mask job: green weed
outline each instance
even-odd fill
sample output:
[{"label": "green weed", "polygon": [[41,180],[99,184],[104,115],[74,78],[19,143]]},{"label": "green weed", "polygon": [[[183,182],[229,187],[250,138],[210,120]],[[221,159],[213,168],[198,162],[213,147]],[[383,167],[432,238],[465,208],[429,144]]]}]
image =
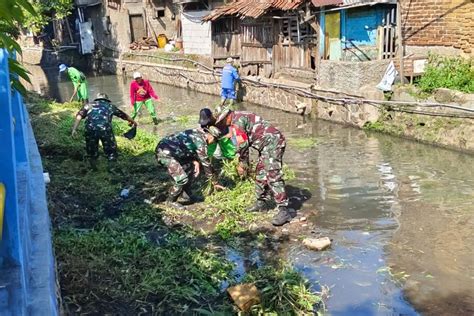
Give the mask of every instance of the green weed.
[{"label": "green weed", "polygon": [[428,58],[428,63],[426,67],[425,72],[418,81],[417,84],[423,92],[429,92],[429,93],[438,88],[446,88],[453,89],[468,93],[474,93],[474,59],[465,59],[461,57],[444,57],[439,55],[431,54]]},{"label": "green weed", "polygon": [[197,125],[199,120],[199,116],[195,115],[184,115],[182,116],[176,117],[174,120],[179,124],[184,127],[188,127],[192,125]]},{"label": "green weed", "polygon": [[298,149],[304,149],[311,148],[317,145],[318,141],[316,138],[309,137],[307,138],[291,138],[287,140],[288,144]]},{"label": "green weed", "polygon": [[[105,299],[130,304],[135,307],[149,308],[154,305],[155,312],[184,313],[191,308],[207,306],[207,302],[215,300],[220,296],[219,286],[223,280],[227,280],[232,268],[230,263],[216,254],[198,249],[186,235],[175,232],[160,232],[153,236],[148,233],[147,225],[135,218],[129,218],[125,215],[115,221],[101,223],[92,231],[80,232],[68,229],[55,231],[55,242],[57,257],[61,265],[60,271],[63,278],[62,287],[64,295],[68,297],[73,295],[76,303],[81,306],[87,305],[90,300]],[[176,267],[181,271],[176,274]]]},{"label": "green weed", "polygon": [[261,292],[261,304],[252,309],[252,315],[314,315],[316,310],[322,302],[322,297],[314,293],[310,290],[308,281],[303,278],[296,270],[287,265],[278,268],[268,267],[264,267],[251,272],[244,278],[244,282],[249,282],[254,283]]},{"label": "green weed", "polygon": [[383,122],[379,121],[374,121],[376,122],[366,122],[363,127],[364,130],[372,131],[383,132],[385,131],[385,126]]},{"label": "green weed", "polygon": [[[211,234],[204,234],[199,230],[184,226],[169,228],[164,222],[164,217],[177,217],[185,213],[167,211],[155,202],[144,202],[165,194],[167,174],[155,166],[154,151],[158,138],[140,128],[132,141],[119,136],[130,128],[126,123],[113,120],[113,126],[119,147],[118,174],[110,174],[105,170],[102,159],[98,171],[92,173],[83,158],[85,152],[82,123],[75,139],[70,134],[75,114],[80,106],[77,102],[62,104],[51,102],[30,94],[28,98],[32,123],[46,170],[50,173],[52,181],[48,186],[48,207],[53,221],[54,243],[58,264],[58,276],[66,310],[72,313],[85,313],[132,315],[140,313],[151,314],[192,314],[209,312],[213,314],[233,314],[233,308],[220,287],[223,281],[232,281],[232,265],[219,250],[209,250],[207,246],[216,234],[221,242],[230,243],[235,235],[246,231],[247,224],[268,219],[266,214],[249,213],[244,210],[254,199],[254,183],[234,177],[235,187],[222,192],[216,192],[206,198],[204,209],[188,210],[190,216],[219,220]],[[222,176],[233,177],[235,172],[235,161],[224,166]],[[306,292],[299,292],[295,289],[291,295],[301,295],[295,301],[305,302]],[[130,196],[127,200],[120,197],[120,191],[126,187],[130,189]],[[262,277],[257,281],[260,287],[265,288],[266,279]],[[295,313],[302,309],[296,305]],[[292,175],[287,167],[285,173]]]}]

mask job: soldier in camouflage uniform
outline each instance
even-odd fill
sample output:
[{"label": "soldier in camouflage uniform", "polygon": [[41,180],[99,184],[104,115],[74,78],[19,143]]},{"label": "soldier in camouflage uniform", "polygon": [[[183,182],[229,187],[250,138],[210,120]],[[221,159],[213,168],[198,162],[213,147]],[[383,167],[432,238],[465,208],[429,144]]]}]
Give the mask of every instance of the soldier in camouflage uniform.
[{"label": "soldier in camouflage uniform", "polygon": [[213,143],[220,137],[220,133],[218,129],[214,127],[206,128],[190,129],[164,137],[158,144],[155,151],[155,155],[158,163],[167,168],[169,175],[174,179],[174,184],[170,190],[167,202],[177,208],[181,209],[184,207],[177,201],[180,196],[187,201],[192,201],[192,195],[190,189],[193,179],[199,175],[201,165],[204,170],[204,174],[212,183],[215,189],[222,189],[213,176],[210,160],[207,153],[208,145]]},{"label": "soldier in camouflage uniform", "polygon": [[106,94],[99,93],[93,102],[85,104],[79,111],[76,116],[76,120],[72,129],[72,136],[75,136],[77,127],[82,119],[85,118],[85,131],[84,133],[86,145],[86,151],[93,171],[97,169],[98,149],[99,141],[101,141],[105,153],[109,162],[115,162],[117,158],[117,146],[112,127],[112,117],[115,116],[127,121],[132,125],[136,126],[136,122],[125,113],[112,104]]},{"label": "soldier in camouflage uniform", "polygon": [[249,139],[239,144],[237,150],[239,154],[240,163],[238,168],[239,174],[244,174],[249,166],[249,148],[252,147],[258,151],[258,160],[256,168],[256,203],[247,210],[250,211],[258,211],[265,208],[265,197],[268,193],[272,194],[279,210],[278,214],[272,219],[272,224],[276,226],[280,226],[290,221],[292,217],[288,208],[288,198],[285,189],[285,184],[283,178],[282,165],[282,161],[286,145],[285,139],[281,132],[267,121],[254,113],[241,111],[232,111],[228,109],[223,109],[217,116],[216,123],[219,128],[234,126],[245,132]]}]

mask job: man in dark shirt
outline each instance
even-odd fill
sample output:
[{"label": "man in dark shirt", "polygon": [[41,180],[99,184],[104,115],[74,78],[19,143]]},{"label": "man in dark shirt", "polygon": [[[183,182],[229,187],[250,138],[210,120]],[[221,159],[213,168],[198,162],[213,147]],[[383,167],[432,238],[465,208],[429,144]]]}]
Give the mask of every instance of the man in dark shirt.
[{"label": "man in dark shirt", "polygon": [[76,115],[76,119],[72,129],[72,136],[76,136],[76,130],[81,120],[85,118],[85,130],[84,134],[86,143],[86,151],[93,171],[97,169],[98,147],[100,140],[109,162],[115,162],[117,158],[117,146],[112,126],[112,118],[115,116],[127,121],[131,124],[137,126],[136,122],[125,113],[112,104],[107,95],[100,92],[92,103],[88,103],[83,106]]}]

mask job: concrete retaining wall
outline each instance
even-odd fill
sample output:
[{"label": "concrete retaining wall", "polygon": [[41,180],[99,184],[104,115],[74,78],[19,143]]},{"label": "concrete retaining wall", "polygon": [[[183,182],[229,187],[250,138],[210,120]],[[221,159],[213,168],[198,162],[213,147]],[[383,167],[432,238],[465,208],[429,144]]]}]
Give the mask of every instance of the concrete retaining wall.
[{"label": "concrete retaining wall", "polygon": [[354,62],[336,61],[322,60],[320,67],[320,76],[319,85],[324,88],[329,88],[346,92],[346,93],[359,94],[360,89],[365,86],[376,86],[382,78],[390,62],[389,60],[382,60],[362,62]]},{"label": "concrete retaining wall", "polygon": [[[103,58],[101,65],[103,70],[128,76],[131,76],[134,71],[140,71],[147,78],[153,81],[160,82],[209,94],[220,95],[220,76],[211,72],[169,65],[159,65],[152,63],[113,59],[114,58]],[[282,89],[244,85],[238,89],[239,98],[245,101],[255,103],[274,108],[281,109],[288,112],[301,113],[305,109],[305,114],[309,114],[312,108],[313,100],[303,98]],[[216,101],[220,100],[216,96]]]}]

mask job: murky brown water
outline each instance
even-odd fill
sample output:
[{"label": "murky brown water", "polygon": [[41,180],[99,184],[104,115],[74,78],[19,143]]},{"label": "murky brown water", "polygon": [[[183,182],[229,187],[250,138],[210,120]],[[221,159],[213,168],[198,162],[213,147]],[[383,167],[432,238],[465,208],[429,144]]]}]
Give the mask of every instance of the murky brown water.
[{"label": "murky brown water", "polygon": [[[283,254],[315,284],[320,283],[331,287],[331,296],[326,304],[330,315],[414,315],[421,312],[432,315],[472,315],[474,311],[474,239],[473,235],[474,213],[474,157],[468,155],[379,134],[368,134],[363,131],[321,121],[308,120],[300,116],[249,104],[242,104],[242,108],[253,111],[274,122],[289,138],[316,137],[319,143],[314,148],[302,149],[289,145],[284,161],[296,171],[297,179],[287,185],[305,191],[309,199],[303,203],[301,212],[315,214],[310,217],[319,232],[335,241],[331,249],[320,253],[310,252],[294,242],[289,244]],[[201,94],[161,84],[153,84],[162,101],[157,104],[159,118],[171,118],[189,115],[191,126],[201,107],[214,105],[219,102],[219,97]],[[128,83],[115,76],[89,77],[91,96],[100,91],[106,92],[114,102],[130,111],[128,99]],[[39,67],[32,67],[34,90],[65,101],[73,90],[69,82],[57,82],[56,68],[46,74]],[[169,131],[183,129],[183,124],[175,120],[166,120],[153,131],[161,135]]]}]

